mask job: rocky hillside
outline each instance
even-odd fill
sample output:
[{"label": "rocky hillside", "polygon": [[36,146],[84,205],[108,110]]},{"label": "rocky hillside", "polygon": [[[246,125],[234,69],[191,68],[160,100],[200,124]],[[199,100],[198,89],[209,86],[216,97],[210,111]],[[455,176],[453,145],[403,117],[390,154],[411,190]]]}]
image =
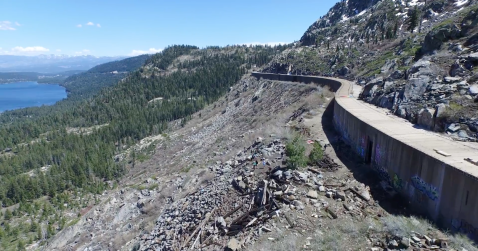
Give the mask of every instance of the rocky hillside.
[{"label": "rocky hillside", "polygon": [[274,73],[334,76],[355,80],[365,87],[361,96],[363,100],[391,110],[395,114],[421,126],[435,131],[446,132],[457,139],[474,141],[477,137],[478,118],[474,101],[478,93],[477,81],[478,77],[474,68],[478,62],[477,55],[478,45],[477,26],[477,1],[469,0],[454,0],[426,1],[422,0],[404,1],[349,0],[339,2],[326,14],[309,27],[298,43],[278,56],[261,71]]}]

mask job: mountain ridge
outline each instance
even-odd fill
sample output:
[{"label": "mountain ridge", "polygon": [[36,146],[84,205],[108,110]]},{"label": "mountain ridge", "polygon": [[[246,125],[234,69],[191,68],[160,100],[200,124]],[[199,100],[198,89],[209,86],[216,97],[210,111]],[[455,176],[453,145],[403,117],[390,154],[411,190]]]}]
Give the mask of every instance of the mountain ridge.
[{"label": "mountain ridge", "polygon": [[74,56],[64,55],[57,55],[52,54],[52,55],[27,56],[7,55],[0,55],[0,72],[28,72],[51,73],[57,73],[74,70],[87,70],[97,65],[126,58],[127,57],[97,57],[89,55]]},{"label": "mountain ridge", "polygon": [[[323,17],[310,26],[295,47],[287,50],[262,69],[263,72],[288,74],[333,76],[353,80],[365,87],[361,97],[364,101],[389,109],[392,113],[424,128],[443,133],[458,140],[471,141],[478,141],[478,120],[474,102],[477,98],[476,89],[478,77],[476,72],[478,45],[477,35],[478,9],[477,1],[468,0],[432,1],[415,0],[411,1],[360,1],[351,0],[339,2]],[[458,125],[459,131],[448,130]]]}]

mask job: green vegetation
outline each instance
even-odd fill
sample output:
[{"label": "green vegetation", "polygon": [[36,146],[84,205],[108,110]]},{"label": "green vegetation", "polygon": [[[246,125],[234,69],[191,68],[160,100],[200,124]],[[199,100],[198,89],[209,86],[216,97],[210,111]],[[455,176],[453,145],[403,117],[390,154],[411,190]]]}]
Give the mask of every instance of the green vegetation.
[{"label": "green vegetation", "polygon": [[[43,75],[38,73],[18,73],[20,77],[25,74],[35,77],[24,81],[36,81],[42,83],[58,83],[67,89],[68,95],[68,99],[57,102],[54,106],[33,107],[25,108],[12,111],[7,111],[0,116],[0,124],[10,123],[13,121],[22,121],[29,123],[36,119],[42,119],[46,117],[51,117],[55,114],[61,116],[69,111],[73,112],[73,108],[82,102],[93,97],[103,88],[113,86],[122,79],[127,77],[129,73],[137,70],[146,59],[149,58],[149,55],[144,55],[111,62],[99,65],[85,72],[79,71],[70,71],[58,74],[60,76],[39,78],[38,76]],[[0,73],[0,83],[2,78],[16,73]],[[118,71],[118,73],[111,73],[114,71]],[[47,76],[55,76],[51,74]]]},{"label": "green vegetation", "polygon": [[367,77],[369,76],[372,76],[381,72],[381,68],[387,61],[388,60],[393,58],[395,56],[394,55],[393,51],[389,51],[384,54],[383,54],[378,58],[371,60],[365,64],[366,65],[362,68],[367,72],[363,75]]},{"label": "green vegetation", "polygon": [[417,6],[415,6],[415,7],[411,12],[409,15],[410,16],[407,22],[408,22],[408,26],[407,30],[413,33],[415,28],[419,25],[421,13]]},{"label": "green vegetation", "polygon": [[312,151],[310,152],[309,157],[309,164],[314,165],[320,161],[323,157],[323,151],[322,147],[319,142],[314,142]]},{"label": "green vegetation", "polygon": [[295,137],[286,144],[286,154],[288,158],[287,163],[287,167],[291,169],[296,169],[301,167],[305,167],[307,163],[307,159],[305,156],[305,146],[304,139],[298,135],[296,135]]},{"label": "green vegetation", "polygon": [[[149,59],[141,69],[132,73],[124,80],[112,87],[104,89],[95,97],[81,102],[76,106],[41,116],[34,119],[16,119],[30,115],[28,110],[2,114],[0,118],[3,123],[0,128],[0,149],[13,148],[12,154],[2,154],[0,158],[0,201],[6,206],[46,196],[52,197],[63,192],[77,189],[87,193],[99,193],[107,187],[105,181],[119,179],[125,171],[125,162],[116,163],[112,157],[122,151],[124,146],[132,146],[145,137],[163,133],[170,121],[187,117],[217,99],[228,90],[230,86],[237,82],[251,65],[263,65],[284,48],[257,46],[253,47],[239,46],[222,48],[214,47],[201,50],[193,46],[172,46]],[[177,63],[180,69],[168,75],[147,75],[155,69],[165,70],[175,57],[190,53],[194,60]],[[66,127],[87,127],[108,124],[87,135],[79,135],[66,132]],[[163,97],[165,101],[148,106],[148,101],[158,97]]]},{"label": "green vegetation", "polygon": [[[9,209],[0,220],[0,250],[16,250],[38,240],[46,240],[65,227],[76,223],[79,218],[73,216],[84,214],[97,200],[95,195],[117,183],[125,172],[126,166],[131,159],[116,162],[114,157],[136,147],[140,140],[153,135],[164,135],[164,147],[170,138],[165,131],[169,122],[180,119],[186,123],[193,113],[218,99],[254,65],[259,67],[270,61],[274,55],[282,52],[287,47],[253,46],[209,47],[202,50],[194,46],[179,45],[170,47],[151,57],[144,56],[130,61],[119,61],[93,68],[87,72],[73,76],[64,83],[71,92],[70,98],[53,106],[22,109],[0,114],[0,205],[18,209]],[[143,145],[133,155],[134,161],[145,161],[155,149],[156,142],[150,142],[148,147]],[[141,68],[129,73],[110,74],[114,64],[126,69],[137,67],[140,59],[145,62]],[[71,133],[66,128],[88,128],[96,126],[89,134]],[[136,189],[155,189],[157,185],[140,186]],[[162,102],[148,102],[162,96]],[[72,212],[65,216],[64,210]]]},{"label": "green vegetation", "polygon": [[47,74],[34,72],[0,72],[0,83],[7,83],[27,81],[35,81],[39,83],[55,83],[59,84],[63,82],[67,78],[72,75],[82,72],[83,71],[67,71],[56,74],[51,73]]}]

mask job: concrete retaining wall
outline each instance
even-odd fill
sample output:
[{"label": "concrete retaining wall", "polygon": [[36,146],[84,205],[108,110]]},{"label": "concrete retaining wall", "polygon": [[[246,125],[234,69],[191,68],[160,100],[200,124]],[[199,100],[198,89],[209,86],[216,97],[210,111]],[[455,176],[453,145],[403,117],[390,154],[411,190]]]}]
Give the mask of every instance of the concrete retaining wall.
[{"label": "concrete retaining wall", "polygon": [[379,175],[382,179],[387,181],[392,188],[410,200],[411,205],[419,212],[427,215],[435,221],[440,226],[464,232],[474,239],[478,239],[478,178],[462,171],[420,151],[380,131],[373,126],[362,121],[359,116],[355,116],[341,106],[339,96],[347,96],[350,83],[344,80],[316,77],[258,73],[252,73],[254,77],[272,80],[313,83],[323,86],[329,86],[331,90],[336,91],[336,97],[333,103],[334,125],[343,138]]}]

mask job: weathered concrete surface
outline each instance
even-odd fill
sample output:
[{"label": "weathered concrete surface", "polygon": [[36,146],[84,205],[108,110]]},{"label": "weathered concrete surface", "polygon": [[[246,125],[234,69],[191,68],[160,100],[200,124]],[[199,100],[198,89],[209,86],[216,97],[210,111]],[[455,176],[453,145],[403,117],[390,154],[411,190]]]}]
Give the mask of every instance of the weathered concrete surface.
[{"label": "weathered concrete surface", "polygon": [[349,144],[379,173],[381,178],[388,181],[398,192],[409,198],[413,206],[421,212],[427,214],[440,225],[465,232],[473,238],[478,240],[478,167],[465,160],[465,158],[478,158],[478,146],[461,142],[457,142],[427,131],[414,128],[412,124],[395,116],[380,112],[370,105],[360,101],[353,95],[354,85],[349,81],[337,79],[319,77],[253,73],[254,77],[285,81],[312,82],[321,85],[326,85],[336,92],[334,104],[334,124],[345,141]]}]

